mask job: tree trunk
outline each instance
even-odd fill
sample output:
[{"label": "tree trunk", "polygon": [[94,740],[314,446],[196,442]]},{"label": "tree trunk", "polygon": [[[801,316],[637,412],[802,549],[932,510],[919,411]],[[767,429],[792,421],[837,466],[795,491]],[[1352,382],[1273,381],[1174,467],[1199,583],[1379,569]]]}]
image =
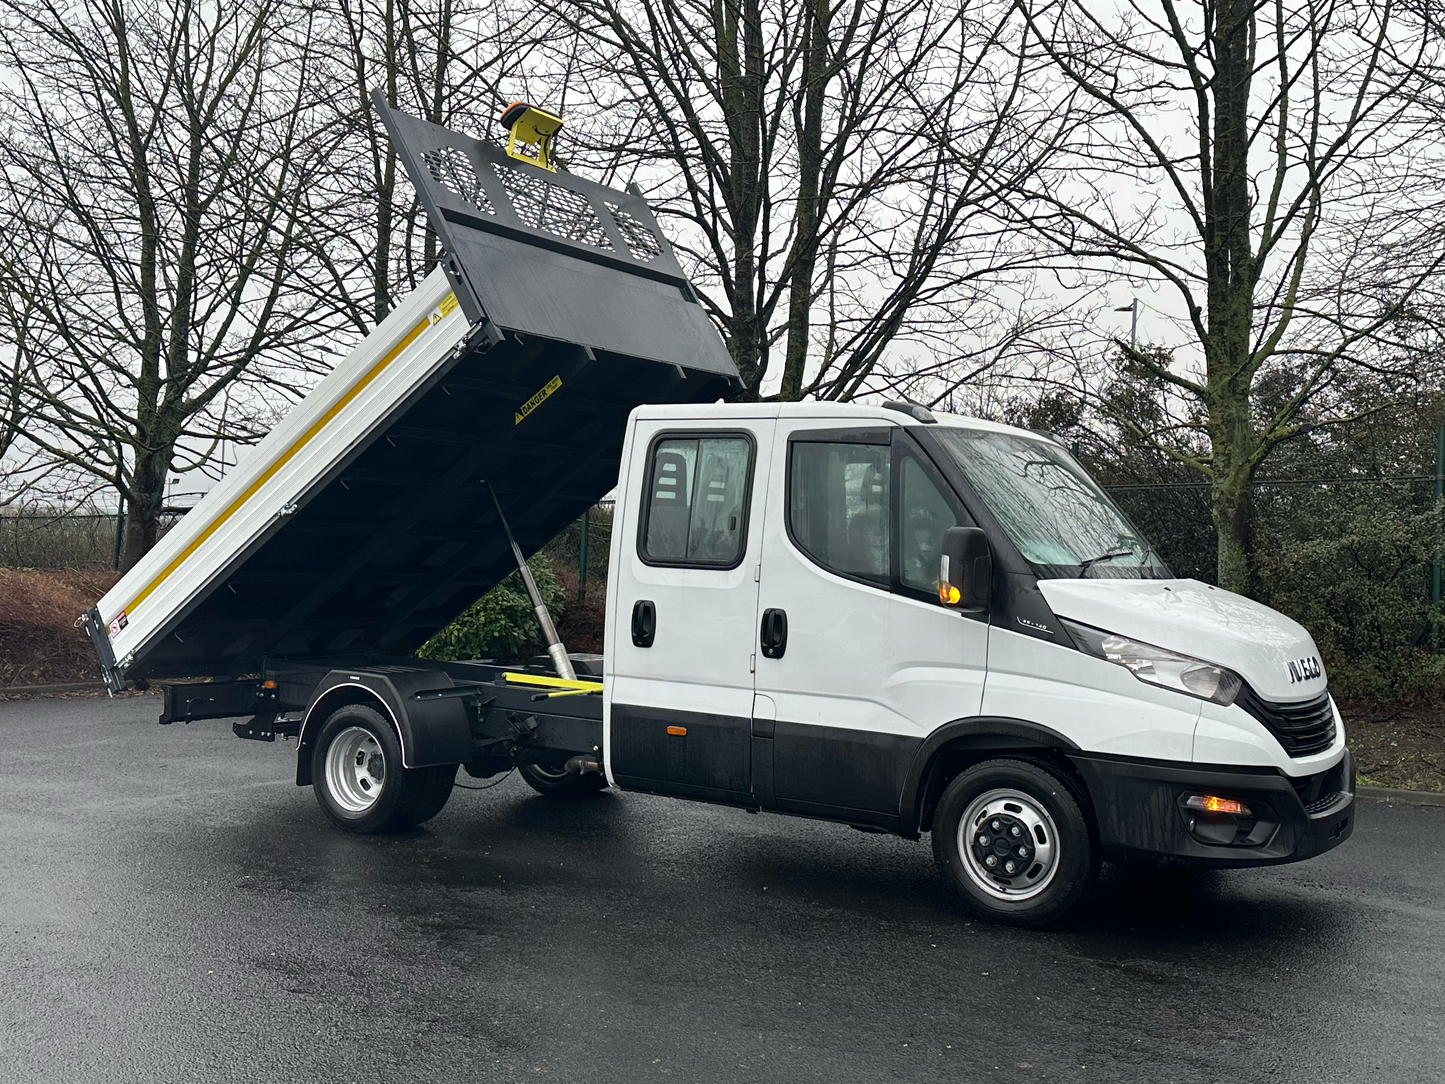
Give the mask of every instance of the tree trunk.
[{"label": "tree trunk", "polygon": [[1211,510],[1216,532],[1217,550],[1217,582],[1224,589],[1253,597],[1258,587],[1254,563],[1254,520],[1251,481],[1247,475],[1237,473],[1228,477],[1216,476],[1211,489]]},{"label": "tree trunk", "polygon": [[1212,190],[1206,202],[1205,260],[1208,277],[1208,332],[1205,346],[1207,377],[1207,427],[1211,441],[1212,511],[1217,537],[1219,586],[1245,595],[1253,594],[1255,586],[1251,487],[1260,439],[1252,413],[1254,293],[1257,271],[1250,232],[1252,199],[1248,157],[1254,21],[1253,0],[1225,0],[1217,8],[1213,30],[1215,61]]},{"label": "tree trunk", "polygon": [[131,482],[124,495],[126,511],[123,545],[120,566],[122,572],[129,571],[155,544],[158,537],[160,515],[163,507],[166,477],[173,450],[168,447],[144,455],[139,458]]},{"label": "tree trunk", "polygon": [[811,336],[811,315],[820,213],[820,181],[823,168],[822,133],[828,70],[829,0],[810,0],[805,18],[803,121],[798,138],[799,191],[796,202],[795,229],[789,287],[789,306],[783,377],[779,397],[784,401],[798,401],[802,396]]},{"label": "tree trunk", "polygon": [[729,134],[730,189],[727,198],[734,222],[734,246],[731,318],[727,323],[729,348],[746,388],[745,398],[755,399],[766,368],[763,356],[763,331],[757,307],[757,259],[756,248],[761,192],[761,60],[760,17],[756,0],[721,0],[713,15],[719,38],[718,62],[723,110]]}]

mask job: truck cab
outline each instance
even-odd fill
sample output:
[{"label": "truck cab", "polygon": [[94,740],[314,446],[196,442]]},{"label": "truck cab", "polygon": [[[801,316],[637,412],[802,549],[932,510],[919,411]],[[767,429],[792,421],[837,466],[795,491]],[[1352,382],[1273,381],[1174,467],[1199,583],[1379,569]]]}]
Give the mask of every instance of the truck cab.
[{"label": "truck cab", "polygon": [[[1099,858],[1240,866],[1299,860],[1338,845],[1352,831],[1353,767],[1314,643],[1303,627],[1263,605],[1197,581],[1176,579],[1142,536],[1063,447],[1046,435],[904,405],[719,404],[640,408],[629,418],[613,533],[605,672],[603,761],[609,782],[624,788],[832,820],[910,836],[930,830],[943,876],[976,911],[1029,925],[1066,911],[1092,878]],[[986,579],[950,596],[942,558],[960,535],[985,548],[969,571]]]}]

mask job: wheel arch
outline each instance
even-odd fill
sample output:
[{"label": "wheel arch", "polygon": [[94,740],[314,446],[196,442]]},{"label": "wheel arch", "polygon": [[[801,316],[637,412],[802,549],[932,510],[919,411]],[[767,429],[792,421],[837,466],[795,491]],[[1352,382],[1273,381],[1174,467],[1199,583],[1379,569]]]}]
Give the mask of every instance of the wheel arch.
[{"label": "wheel arch", "polygon": [[388,720],[402,748],[403,766],[406,761],[405,741],[393,710],[383,697],[373,689],[359,683],[345,682],[332,685],[315,697],[307,709],[298,736],[297,763],[297,786],[307,786],[313,783],[312,754],[316,739],[326,720],[339,708],[354,704],[361,704],[375,708]]},{"label": "wheel arch", "polygon": [[924,742],[915,755],[905,782],[900,810],[901,834],[914,837],[931,829],[933,811],[947,783],[972,764],[998,756],[1013,755],[1042,761],[1066,775],[1075,785],[1083,802],[1088,805],[1088,789],[1068,755],[1080,749],[1075,742],[1049,727],[1026,720],[1004,717],[972,717],[951,721],[936,729]]},{"label": "wheel arch", "polygon": [[333,671],[317,685],[303,721],[298,741],[297,782],[301,787],[312,784],[311,749],[327,717],[339,708],[352,703],[363,703],[378,708],[390,722],[400,744],[403,768],[411,769],[463,763],[471,758],[471,729],[467,710],[458,697],[417,699],[418,693],[455,687],[451,677],[441,671],[398,669],[380,671],[361,669]]}]

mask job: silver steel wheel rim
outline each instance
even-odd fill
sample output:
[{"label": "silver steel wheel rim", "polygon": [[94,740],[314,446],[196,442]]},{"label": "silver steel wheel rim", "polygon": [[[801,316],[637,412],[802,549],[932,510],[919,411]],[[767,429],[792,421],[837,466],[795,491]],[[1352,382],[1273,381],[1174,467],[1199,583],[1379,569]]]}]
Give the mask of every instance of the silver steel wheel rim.
[{"label": "silver steel wheel rim", "polygon": [[[1036,799],[1017,790],[994,789],[977,796],[969,805],[960,821],[956,845],[967,875],[988,897],[1009,902],[1021,902],[1035,897],[1047,889],[1057,873],[1060,849],[1057,826],[1047,809]],[[989,868],[974,850],[981,836],[988,836],[989,848],[999,860],[996,866]],[[1009,843],[1009,854],[996,854],[998,836],[992,826],[996,823],[1002,828]],[[1016,855],[1025,830],[1029,836],[1027,861],[1020,860]],[[1018,861],[1019,867],[1010,873],[1003,868],[1009,860]],[[1015,826],[1020,829],[1020,837],[1006,834]]]},{"label": "silver steel wheel rim", "polygon": [[360,726],[352,726],[338,733],[327,750],[325,772],[329,791],[336,804],[344,811],[353,814],[362,814],[371,808],[381,796],[385,785],[387,765],[384,752],[372,732]]}]

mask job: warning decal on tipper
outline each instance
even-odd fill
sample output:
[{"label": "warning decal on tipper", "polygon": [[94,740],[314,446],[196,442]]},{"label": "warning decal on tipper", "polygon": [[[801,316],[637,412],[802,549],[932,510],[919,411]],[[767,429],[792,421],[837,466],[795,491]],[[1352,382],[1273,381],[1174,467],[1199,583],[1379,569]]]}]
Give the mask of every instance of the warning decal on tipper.
[{"label": "warning decal on tipper", "polygon": [[524,403],[515,414],[514,424],[519,424],[523,420],[561,386],[562,382],[559,376],[554,376],[548,383]]}]

